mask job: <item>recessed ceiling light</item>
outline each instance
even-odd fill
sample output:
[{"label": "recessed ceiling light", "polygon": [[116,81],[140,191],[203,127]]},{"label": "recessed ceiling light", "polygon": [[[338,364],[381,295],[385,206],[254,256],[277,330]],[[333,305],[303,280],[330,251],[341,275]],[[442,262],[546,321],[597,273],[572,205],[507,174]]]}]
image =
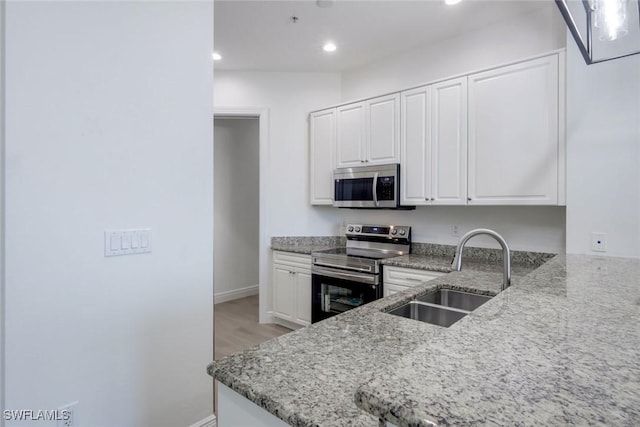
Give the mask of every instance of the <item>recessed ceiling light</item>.
[{"label": "recessed ceiling light", "polygon": [[324,44],[323,49],[324,51],[328,52],[332,52],[336,51],[337,47],[336,46],[333,42],[328,42]]},{"label": "recessed ceiling light", "polygon": [[461,2],[463,0],[445,0],[445,4],[450,5],[454,5]]},{"label": "recessed ceiling light", "polygon": [[219,61],[223,58],[222,57],[219,53],[215,52],[213,52],[212,56],[214,61]]}]

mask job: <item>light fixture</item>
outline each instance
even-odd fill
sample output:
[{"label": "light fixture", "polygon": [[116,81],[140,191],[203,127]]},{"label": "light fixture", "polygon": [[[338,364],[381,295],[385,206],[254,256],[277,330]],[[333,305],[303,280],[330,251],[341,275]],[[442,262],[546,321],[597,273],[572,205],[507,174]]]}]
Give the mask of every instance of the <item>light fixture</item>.
[{"label": "light fixture", "polygon": [[625,36],[628,32],[627,5],[627,0],[589,0],[594,27],[599,28],[599,40],[605,40],[612,41]]},{"label": "light fixture", "polygon": [[640,0],[554,0],[560,11],[587,64],[597,63],[640,53]]},{"label": "light fixture", "polygon": [[215,52],[213,52],[212,56],[214,61],[219,61],[223,58],[222,57],[219,53]]},{"label": "light fixture", "polygon": [[326,42],[323,46],[323,50],[326,52],[332,52],[336,51],[337,47],[333,42]]},{"label": "light fixture", "polygon": [[454,5],[459,3],[463,0],[445,0],[445,4],[448,5]]}]

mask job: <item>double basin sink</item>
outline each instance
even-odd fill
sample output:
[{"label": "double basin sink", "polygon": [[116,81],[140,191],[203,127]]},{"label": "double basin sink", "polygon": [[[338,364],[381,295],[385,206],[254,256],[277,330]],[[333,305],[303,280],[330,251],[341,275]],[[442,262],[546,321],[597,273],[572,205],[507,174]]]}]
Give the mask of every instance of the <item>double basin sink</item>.
[{"label": "double basin sink", "polygon": [[444,327],[448,327],[464,317],[469,313],[492,298],[489,296],[475,294],[447,289],[440,289],[434,292],[419,296],[415,299],[387,313]]}]

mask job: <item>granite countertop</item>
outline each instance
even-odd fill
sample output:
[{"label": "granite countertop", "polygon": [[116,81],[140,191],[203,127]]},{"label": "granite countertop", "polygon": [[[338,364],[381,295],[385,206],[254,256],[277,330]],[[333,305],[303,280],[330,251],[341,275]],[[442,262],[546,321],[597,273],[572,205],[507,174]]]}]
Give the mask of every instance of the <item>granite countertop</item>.
[{"label": "granite countertop", "polygon": [[271,249],[274,250],[281,251],[304,254],[310,254],[315,251],[345,246],[347,240],[343,237],[325,236],[296,236],[294,237],[272,237],[271,242]]},{"label": "granite countertop", "polygon": [[[435,271],[448,273],[452,271],[451,267],[452,257],[432,255],[414,254],[409,254],[401,256],[385,259],[381,261],[381,265],[386,265],[407,268]],[[463,269],[468,270],[487,272],[503,272],[503,261],[484,261],[476,259],[467,259],[463,257]],[[539,265],[531,263],[514,263],[512,265],[512,274],[519,275],[525,275],[536,269]]]},{"label": "granite countertop", "polygon": [[[306,426],[378,426],[379,417],[401,426],[452,425],[588,425],[593,424],[640,425],[640,260],[579,256],[558,256],[526,276],[515,277],[510,288],[499,294],[502,274],[463,269],[291,333],[215,362],[208,367],[209,373],[221,382],[290,424]],[[438,287],[459,288],[497,296],[449,328],[443,328],[387,314],[385,310]]]}]

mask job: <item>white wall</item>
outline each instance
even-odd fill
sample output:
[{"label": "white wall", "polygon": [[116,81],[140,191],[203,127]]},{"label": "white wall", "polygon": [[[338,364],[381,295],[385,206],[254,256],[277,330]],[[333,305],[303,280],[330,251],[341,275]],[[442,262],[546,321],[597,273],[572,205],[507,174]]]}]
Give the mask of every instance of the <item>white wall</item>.
[{"label": "white wall", "polygon": [[243,295],[241,291],[253,286],[256,294],[259,281],[259,266],[257,261],[259,256],[259,126],[257,118],[234,119],[230,118],[220,119],[216,118],[214,122],[214,185],[214,278],[216,303],[226,300],[238,295]]},{"label": "white wall", "polygon": [[[569,33],[567,55],[567,171],[568,175],[567,192],[567,253],[610,255],[615,256],[640,257],[640,55],[587,66]],[[607,232],[607,253],[591,252],[590,232]]]},{"label": "white wall", "polygon": [[269,110],[269,122],[268,194],[264,195],[269,201],[268,235],[299,235],[307,233],[320,234],[323,224],[333,220],[332,209],[316,209],[310,206],[308,193],[309,183],[309,155],[307,118],[310,111],[339,102],[340,96],[340,78],[339,74],[321,73],[250,72],[217,71],[214,86],[214,104],[217,109],[225,107],[263,107]]},{"label": "white wall", "polygon": [[[441,244],[456,245],[462,234],[475,228],[490,228],[501,234],[507,241],[511,249],[558,253],[564,251],[565,234],[564,229],[564,207],[521,206],[495,207],[472,206],[466,207],[444,206],[418,207],[414,211],[365,210],[339,209],[335,223],[336,233],[345,231],[339,229],[343,223],[366,223],[407,225],[412,226],[412,241]],[[481,236],[470,240],[469,246],[499,248],[498,242],[488,237]],[[457,225],[460,232],[459,236],[452,236],[452,225]]]},{"label": "white wall", "polygon": [[[555,5],[550,6],[517,17],[507,22],[496,24],[472,31],[413,50],[396,55],[343,73],[343,85],[342,100],[347,101],[407,89],[427,82],[516,60],[565,47],[565,24]],[[498,2],[487,2],[487,7],[500,7]]]},{"label": "white wall", "polygon": [[[204,371],[213,358],[212,300],[213,214],[212,85],[213,5],[206,2],[9,2],[6,6],[7,21],[6,220],[6,406],[11,409],[52,409],[79,399],[80,425],[93,427],[188,426],[212,413],[212,380]],[[149,254],[104,258],[103,233],[107,228],[151,227],[153,252]]]}]

